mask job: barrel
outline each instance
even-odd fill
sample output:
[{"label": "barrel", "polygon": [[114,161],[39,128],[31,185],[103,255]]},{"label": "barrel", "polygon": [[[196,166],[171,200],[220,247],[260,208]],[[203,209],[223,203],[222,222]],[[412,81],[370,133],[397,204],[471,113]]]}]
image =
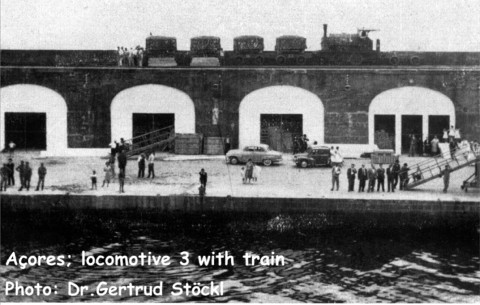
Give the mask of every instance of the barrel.
[{"label": "barrel", "polygon": [[204,153],[207,155],[223,155],[224,153],[224,143],[225,139],[222,137],[206,137],[204,141]]},{"label": "barrel", "polygon": [[203,135],[201,134],[176,134],[175,141],[175,153],[183,155],[197,155],[202,153],[202,149]]}]

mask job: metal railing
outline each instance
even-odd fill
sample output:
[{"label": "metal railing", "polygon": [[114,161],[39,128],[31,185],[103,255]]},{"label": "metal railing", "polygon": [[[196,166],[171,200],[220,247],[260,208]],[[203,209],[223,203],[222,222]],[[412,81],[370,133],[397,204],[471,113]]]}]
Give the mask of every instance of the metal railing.
[{"label": "metal railing", "polygon": [[169,126],[160,129],[137,136],[125,141],[126,151],[127,156],[131,156],[136,155],[151,149],[159,149],[159,147],[168,145],[172,142],[175,137],[174,128],[173,126]]},{"label": "metal railing", "polygon": [[406,188],[412,188],[441,176],[442,175],[446,165],[450,165],[450,171],[455,171],[480,160],[480,149],[469,146],[471,147],[458,148],[452,151],[447,151],[409,167],[410,171],[407,181]]}]

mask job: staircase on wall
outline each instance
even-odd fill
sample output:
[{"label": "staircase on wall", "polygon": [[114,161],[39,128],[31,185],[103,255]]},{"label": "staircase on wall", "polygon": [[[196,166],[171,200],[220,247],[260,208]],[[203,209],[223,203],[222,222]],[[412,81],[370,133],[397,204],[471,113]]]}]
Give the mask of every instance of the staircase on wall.
[{"label": "staircase on wall", "polygon": [[163,128],[140,135],[130,139],[126,141],[129,145],[126,153],[127,157],[136,155],[153,150],[159,151],[163,151],[167,148],[171,149],[175,139],[174,126],[168,126]]},{"label": "staircase on wall", "polygon": [[451,151],[448,149],[443,149],[441,154],[420,162],[409,167],[410,171],[408,178],[409,183],[406,185],[406,189],[411,189],[427,182],[441,177],[446,165],[449,164],[451,172],[458,170],[476,162],[480,162],[480,149],[471,147],[464,147]]}]

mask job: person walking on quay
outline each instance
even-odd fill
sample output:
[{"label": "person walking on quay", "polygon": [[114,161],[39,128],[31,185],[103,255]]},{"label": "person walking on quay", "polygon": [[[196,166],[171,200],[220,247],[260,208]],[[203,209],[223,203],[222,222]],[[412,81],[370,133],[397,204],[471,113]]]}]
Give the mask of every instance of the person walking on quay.
[{"label": "person walking on quay", "polygon": [[118,175],[119,183],[119,193],[124,193],[125,174],[125,172],[124,170],[120,170]]},{"label": "person walking on quay", "polygon": [[97,175],[95,170],[92,171],[91,180],[91,190],[95,189],[96,191],[97,189]]},{"label": "person walking on quay", "polygon": [[361,165],[363,166],[359,169],[358,173],[359,187],[359,192],[364,192],[365,186],[365,185],[367,178],[368,174],[367,173],[367,169],[366,169],[364,164]]},{"label": "person walking on quay", "polygon": [[372,162],[371,167],[368,171],[368,179],[369,181],[368,188],[367,192],[374,192],[375,185],[375,181],[377,177],[376,169],[375,168]]},{"label": "person walking on quay", "polygon": [[394,185],[394,189],[396,189],[399,181],[399,173],[401,169],[400,163],[398,159],[396,159],[394,164],[392,168],[393,173],[393,177],[394,181],[393,180]]},{"label": "person walking on quay", "polygon": [[434,137],[431,142],[431,155],[434,156],[438,155],[439,149],[439,141],[437,137],[438,136],[434,136]]},{"label": "person walking on quay", "polygon": [[144,153],[141,153],[137,161],[138,165],[138,178],[143,178],[145,177],[146,157]]},{"label": "person walking on quay", "polygon": [[405,190],[407,185],[409,181],[408,174],[409,169],[407,163],[404,163],[404,164],[399,173],[400,181],[400,190]]},{"label": "person walking on quay", "polygon": [[154,164],[155,158],[155,153],[156,152],[152,151],[149,156],[148,159],[148,174],[147,178],[155,178]]},{"label": "person walking on quay", "polygon": [[2,167],[1,169],[0,167],[0,191],[6,191],[7,189],[8,180],[9,174],[9,170],[6,163],[4,163]]},{"label": "person walking on quay", "polygon": [[336,189],[338,192],[339,188],[339,178],[341,171],[340,167],[337,164],[333,166],[332,171],[332,186],[331,191],[334,191],[336,184]]},{"label": "person walking on quay", "polygon": [[350,167],[347,171],[348,187],[348,191],[350,192],[354,191],[354,184],[356,176],[357,171],[354,164],[351,164],[351,169]]},{"label": "person walking on quay", "polygon": [[106,183],[107,187],[108,187],[112,177],[113,173],[112,169],[113,167],[109,164],[111,163],[107,161],[103,170],[105,175],[104,178],[102,185],[102,187],[104,187]]},{"label": "person walking on quay", "polygon": [[12,158],[9,158],[7,165],[8,171],[8,183],[9,187],[10,185],[14,186],[15,184],[15,180],[14,176],[15,168],[14,164],[12,160]]},{"label": "person walking on quay", "polygon": [[16,168],[16,172],[17,170],[19,174],[19,178],[21,186],[19,189],[20,192],[25,186],[25,175],[24,177],[25,170],[25,166],[24,161],[21,161],[20,165]]},{"label": "person walking on quay", "polygon": [[245,167],[241,167],[241,172],[240,172],[242,179],[242,183],[245,184],[246,182],[246,174]]},{"label": "person walking on quay", "polygon": [[410,142],[409,157],[414,157],[416,153],[417,140],[416,139],[415,135],[412,134],[410,137]]},{"label": "person walking on quay", "polygon": [[443,192],[446,193],[447,193],[449,185],[450,176],[451,170],[450,166],[448,164],[445,166],[445,170],[441,173],[441,176],[443,176],[444,187]]},{"label": "person walking on quay", "polygon": [[118,164],[119,170],[122,171],[122,169],[125,173],[127,162],[127,158],[126,154],[124,150],[122,150],[117,154]]},{"label": "person walking on quay", "polygon": [[47,170],[43,163],[41,163],[41,164],[37,171],[38,175],[38,181],[36,189],[36,191],[39,191],[40,187],[40,185],[43,192],[44,188],[45,177],[47,173]]},{"label": "person walking on quay", "polygon": [[393,164],[390,164],[388,168],[386,169],[387,183],[387,192],[394,192],[395,187],[394,184],[393,166]]},{"label": "person walking on quay", "polygon": [[200,172],[199,173],[199,179],[200,183],[205,189],[206,191],[207,178],[207,174],[203,168],[202,168]]},{"label": "person walking on quay", "polygon": [[381,191],[380,190],[380,186],[382,188],[382,192],[386,191],[384,189],[385,171],[385,170],[382,166],[382,164],[380,164],[378,169],[377,170],[377,192]]}]

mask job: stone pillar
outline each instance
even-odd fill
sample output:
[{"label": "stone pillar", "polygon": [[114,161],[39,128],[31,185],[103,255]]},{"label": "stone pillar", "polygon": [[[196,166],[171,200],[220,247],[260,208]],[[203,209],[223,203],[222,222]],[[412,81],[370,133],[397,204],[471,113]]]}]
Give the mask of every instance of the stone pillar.
[{"label": "stone pillar", "polygon": [[395,117],[395,154],[401,154],[401,146],[402,128],[402,117],[400,114],[396,114]]},{"label": "stone pillar", "polygon": [[429,133],[429,116],[425,114],[422,117],[422,138],[421,140],[423,144],[423,142]]}]

